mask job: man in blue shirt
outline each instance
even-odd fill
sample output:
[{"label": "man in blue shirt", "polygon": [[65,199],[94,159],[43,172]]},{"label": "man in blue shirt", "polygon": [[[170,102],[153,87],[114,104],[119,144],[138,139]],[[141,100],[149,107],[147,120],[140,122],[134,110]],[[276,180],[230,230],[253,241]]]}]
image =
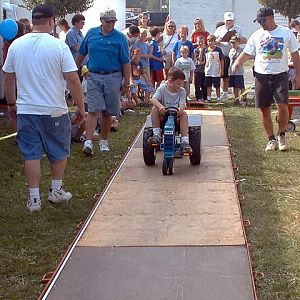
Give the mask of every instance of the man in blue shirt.
[{"label": "man in blue shirt", "polygon": [[130,63],[128,43],[124,35],[113,27],[117,19],[115,10],[108,10],[100,14],[101,26],[92,28],[88,31],[78,51],[76,59],[77,66],[81,65],[87,54],[89,58],[87,64],[90,73],[87,79],[88,83],[87,95],[88,113],[86,124],[86,140],[84,145],[83,152],[86,155],[93,155],[92,135],[95,128],[99,113],[102,112],[101,137],[99,144],[100,151],[109,151],[107,139],[111,128],[111,116],[120,114],[120,91],[122,86],[122,94],[127,94],[130,83]]},{"label": "man in blue shirt", "polygon": [[65,41],[67,45],[68,45],[75,60],[77,53],[82,41],[83,41],[84,37],[81,31],[85,23],[85,17],[81,14],[75,14],[72,18],[72,23],[73,27],[67,32]]}]

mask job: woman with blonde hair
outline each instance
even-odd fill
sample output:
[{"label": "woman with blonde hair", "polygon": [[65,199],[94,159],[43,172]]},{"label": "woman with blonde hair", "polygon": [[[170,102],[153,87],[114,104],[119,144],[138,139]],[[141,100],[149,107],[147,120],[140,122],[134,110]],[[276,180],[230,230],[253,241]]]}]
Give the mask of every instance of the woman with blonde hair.
[{"label": "woman with blonde hair", "polygon": [[203,20],[200,18],[196,18],[194,21],[194,29],[192,32],[191,37],[191,41],[196,49],[197,45],[197,39],[199,36],[204,38],[204,42],[206,46],[207,44],[207,37],[209,34],[210,33],[206,31],[205,28]]},{"label": "woman with blonde hair", "polygon": [[170,20],[165,23],[163,35],[162,34],[163,42],[163,54],[166,60],[164,64],[164,73],[166,79],[167,77],[169,69],[172,67],[172,54],[174,46],[178,40],[178,34],[176,30],[176,25],[174,21]]}]

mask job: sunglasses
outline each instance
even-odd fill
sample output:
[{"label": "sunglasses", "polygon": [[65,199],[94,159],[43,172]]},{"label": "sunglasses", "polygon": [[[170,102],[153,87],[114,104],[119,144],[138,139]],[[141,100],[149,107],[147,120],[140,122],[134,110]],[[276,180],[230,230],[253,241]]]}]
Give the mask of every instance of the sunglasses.
[{"label": "sunglasses", "polygon": [[172,25],[169,25],[166,27],[170,28],[174,28],[176,26]]},{"label": "sunglasses", "polygon": [[105,23],[111,24],[117,22],[115,20],[111,20],[107,21],[105,20],[104,19]]},{"label": "sunglasses", "polygon": [[264,25],[266,22],[267,18],[265,17],[263,18],[257,20],[257,21],[260,25]]}]

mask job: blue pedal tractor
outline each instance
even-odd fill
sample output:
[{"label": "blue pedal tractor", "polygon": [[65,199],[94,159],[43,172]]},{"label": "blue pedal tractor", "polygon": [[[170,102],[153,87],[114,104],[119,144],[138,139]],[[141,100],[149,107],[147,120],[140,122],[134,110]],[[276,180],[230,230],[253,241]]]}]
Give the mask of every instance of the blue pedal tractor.
[{"label": "blue pedal tractor", "polygon": [[165,124],[162,130],[162,139],[160,145],[149,143],[149,138],[153,136],[153,130],[150,116],[147,117],[147,122],[143,134],[143,154],[144,162],[147,166],[151,166],[155,164],[156,156],[156,152],[160,150],[163,152],[163,156],[162,171],[163,175],[173,175],[174,165],[174,158],[181,158],[184,156],[189,156],[190,162],[193,165],[199,165],[201,160],[201,135],[202,115],[197,111],[188,111],[189,135],[189,144],[192,150],[193,151],[185,152],[181,140],[180,132],[176,124],[176,120],[178,109],[175,107],[167,107],[165,116],[166,120]]}]

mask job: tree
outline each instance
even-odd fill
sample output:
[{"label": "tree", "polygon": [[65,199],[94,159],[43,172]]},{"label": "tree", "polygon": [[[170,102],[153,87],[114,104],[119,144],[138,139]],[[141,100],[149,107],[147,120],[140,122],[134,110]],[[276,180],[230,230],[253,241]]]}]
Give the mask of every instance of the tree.
[{"label": "tree", "polygon": [[289,19],[289,23],[291,19],[295,19],[300,16],[300,1],[298,0],[258,0],[262,5],[267,6],[272,8],[277,12],[278,12]]},{"label": "tree", "polygon": [[53,6],[55,12],[55,16],[61,18],[65,17],[65,15],[75,13],[79,13],[84,11],[93,6],[95,0],[46,0],[48,1],[43,0],[23,0],[23,4],[22,7],[27,8],[25,9],[31,10],[37,5],[47,3],[45,4],[49,4]]}]

